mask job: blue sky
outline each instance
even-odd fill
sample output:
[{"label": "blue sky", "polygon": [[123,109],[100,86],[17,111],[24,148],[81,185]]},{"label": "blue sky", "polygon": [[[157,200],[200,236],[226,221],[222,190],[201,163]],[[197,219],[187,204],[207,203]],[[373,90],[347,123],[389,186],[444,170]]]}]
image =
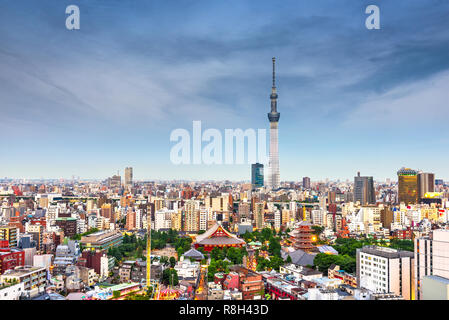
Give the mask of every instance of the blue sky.
[{"label": "blue sky", "polygon": [[[177,128],[192,129],[192,120],[201,120],[204,128],[268,128],[269,97],[271,86],[271,56],[277,56],[278,109],[281,114],[279,132],[281,180],[297,180],[307,175],[314,179],[352,179],[357,171],[380,180],[395,178],[397,169],[404,166],[436,173],[436,177],[448,180],[449,107],[449,2],[444,0],[372,1],[309,1],[189,0],[116,1],[72,0],[8,1],[0,0],[0,119],[3,136],[0,142],[2,153],[1,177],[39,178],[68,178],[74,175],[84,178],[104,178],[133,165],[135,179],[210,179],[249,180],[250,165],[173,165],[170,161],[170,132]],[[70,31],[65,28],[65,8],[72,3],[78,5],[81,12],[81,30]],[[379,5],[381,12],[381,30],[365,29],[365,8],[370,4]]]}]

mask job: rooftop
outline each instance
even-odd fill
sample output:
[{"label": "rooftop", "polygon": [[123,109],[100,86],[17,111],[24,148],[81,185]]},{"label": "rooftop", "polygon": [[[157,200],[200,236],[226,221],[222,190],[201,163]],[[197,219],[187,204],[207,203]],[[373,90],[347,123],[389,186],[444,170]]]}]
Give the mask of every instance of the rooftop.
[{"label": "rooftop", "polygon": [[7,276],[21,276],[26,275],[30,273],[42,271],[45,271],[46,269],[42,267],[36,267],[24,266],[22,267],[17,267],[16,269],[10,270],[8,270],[2,275]]},{"label": "rooftop", "polygon": [[403,251],[391,248],[382,247],[376,246],[364,246],[363,248],[359,249],[357,249],[361,252],[378,256],[383,257],[389,259],[394,259],[398,258],[407,257],[413,258],[414,256],[414,252],[408,251]]}]

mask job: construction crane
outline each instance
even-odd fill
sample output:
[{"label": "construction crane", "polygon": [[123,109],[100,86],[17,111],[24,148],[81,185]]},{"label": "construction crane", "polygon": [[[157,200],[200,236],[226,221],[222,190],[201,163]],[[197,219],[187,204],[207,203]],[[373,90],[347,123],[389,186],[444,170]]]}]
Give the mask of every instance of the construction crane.
[{"label": "construction crane", "polygon": [[151,212],[147,214],[147,233],[146,254],[146,281],[147,291],[150,287],[151,283]]}]

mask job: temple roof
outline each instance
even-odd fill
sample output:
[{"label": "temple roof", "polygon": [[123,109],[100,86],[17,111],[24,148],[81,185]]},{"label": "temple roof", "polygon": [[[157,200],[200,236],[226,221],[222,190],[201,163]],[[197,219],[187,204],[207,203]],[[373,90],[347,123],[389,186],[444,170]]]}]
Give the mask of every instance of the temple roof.
[{"label": "temple roof", "polygon": [[[196,237],[196,243],[203,245],[214,245],[225,244],[223,245],[240,244],[245,243],[245,241],[230,233],[221,226],[221,225],[217,223],[204,233]],[[216,236],[216,233],[220,233],[220,236]]]},{"label": "temple roof", "polygon": [[191,249],[184,253],[185,258],[186,257],[199,258],[204,259],[204,255],[199,251],[194,249]]}]

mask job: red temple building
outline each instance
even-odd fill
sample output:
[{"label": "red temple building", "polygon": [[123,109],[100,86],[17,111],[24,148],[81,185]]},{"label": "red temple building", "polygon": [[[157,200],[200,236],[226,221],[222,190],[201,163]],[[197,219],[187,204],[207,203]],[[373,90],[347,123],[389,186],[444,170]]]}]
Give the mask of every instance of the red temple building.
[{"label": "red temple building", "polygon": [[295,249],[300,249],[306,252],[310,252],[315,251],[316,248],[313,243],[316,241],[316,236],[313,234],[314,230],[310,227],[312,226],[309,222],[305,221],[301,221],[296,229],[289,234],[292,236],[292,241],[294,244]]},{"label": "red temple building", "polygon": [[204,233],[197,236],[194,244],[196,249],[200,247],[204,248],[205,251],[208,252],[212,251],[214,247],[222,248],[227,247],[235,247],[239,248],[244,246],[246,244],[245,241],[230,233],[224,229],[222,225],[217,223]]}]

